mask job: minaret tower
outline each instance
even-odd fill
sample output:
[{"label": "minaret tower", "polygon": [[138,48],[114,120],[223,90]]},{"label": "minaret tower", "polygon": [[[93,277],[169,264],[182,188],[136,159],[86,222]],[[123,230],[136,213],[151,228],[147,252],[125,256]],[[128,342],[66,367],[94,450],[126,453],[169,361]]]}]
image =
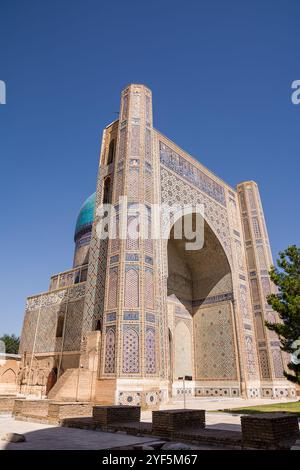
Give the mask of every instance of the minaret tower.
[{"label": "minaret tower", "polygon": [[[144,406],[158,406],[159,402],[166,398],[167,388],[166,373],[166,319],[161,315],[163,300],[160,241],[151,238],[152,214],[151,205],[159,202],[159,161],[153,149],[152,104],[152,93],[145,85],[131,84],[122,91],[119,121],[105,129],[101,153],[96,199],[96,212],[90,250],[90,258],[85,305],[82,348],[84,352],[85,332],[90,330],[97,321],[101,320],[102,330],[101,352],[98,369],[97,400],[102,401],[114,397],[114,402],[121,404],[140,404]],[[110,235],[109,241],[99,240],[97,226],[100,221],[97,210],[103,202],[112,202],[114,214],[111,218]],[[138,227],[140,236],[131,235],[136,233]],[[112,157],[112,144],[114,148]]]},{"label": "minaret tower", "polygon": [[[256,183],[252,181],[240,183],[237,188],[239,197],[240,207],[242,218],[249,279],[253,310],[255,321],[258,355],[260,368],[261,392],[263,397],[270,397],[274,396],[281,397],[283,392],[285,394],[289,393],[281,388],[287,384],[283,372],[286,359],[280,349],[280,343],[277,335],[266,328],[264,323],[266,320],[271,322],[278,321],[277,315],[267,303],[266,297],[272,292],[276,292],[275,287],[271,282],[268,273],[273,262],[267,230],[261,201],[258,187]],[[294,393],[293,386],[290,393]]]}]

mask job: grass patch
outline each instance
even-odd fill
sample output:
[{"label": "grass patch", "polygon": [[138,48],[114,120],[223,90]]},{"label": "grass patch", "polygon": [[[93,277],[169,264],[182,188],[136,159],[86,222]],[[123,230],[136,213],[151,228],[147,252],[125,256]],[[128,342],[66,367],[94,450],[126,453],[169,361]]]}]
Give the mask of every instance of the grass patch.
[{"label": "grass patch", "polygon": [[281,403],[277,403],[265,405],[252,406],[248,407],[244,407],[228,409],[218,410],[218,411],[230,413],[243,414],[267,413],[282,412],[292,413],[300,417],[300,401],[294,401],[296,402]]}]

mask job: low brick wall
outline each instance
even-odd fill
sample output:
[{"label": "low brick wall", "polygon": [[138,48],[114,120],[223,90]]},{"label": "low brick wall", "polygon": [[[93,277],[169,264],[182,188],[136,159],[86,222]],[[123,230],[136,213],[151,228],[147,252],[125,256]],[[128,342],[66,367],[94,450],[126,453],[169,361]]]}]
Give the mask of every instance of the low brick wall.
[{"label": "low brick wall", "polygon": [[87,417],[92,417],[92,403],[82,403],[76,402],[72,403],[68,402],[53,402],[49,404],[48,413],[48,417],[50,421],[59,421],[66,418]]},{"label": "low brick wall", "polygon": [[93,406],[93,418],[96,423],[103,428],[107,428],[110,424],[111,425],[115,423],[128,422],[140,422],[140,413],[141,409],[139,406],[113,405],[111,406]]},{"label": "low brick wall", "polygon": [[3,413],[10,413],[13,411],[15,399],[15,396],[0,396],[0,414]]},{"label": "low brick wall", "polygon": [[179,442],[184,442],[191,443],[195,445],[205,445],[221,447],[225,447],[229,449],[241,449],[242,445],[242,433],[238,431],[234,431],[219,429],[212,429],[208,428],[204,429],[190,428],[184,428],[186,429],[179,430],[173,434],[172,439],[173,439]]},{"label": "low brick wall", "polygon": [[171,437],[180,430],[187,428],[191,428],[205,429],[205,410],[183,409],[176,409],[174,410],[168,410],[152,411],[152,433],[155,435],[167,437]]},{"label": "low brick wall", "polygon": [[23,405],[23,399],[15,399],[13,407],[13,411],[12,412],[13,416],[16,416],[21,413],[21,412]]},{"label": "low brick wall", "polygon": [[42,417],[47,417],[48,413],[49,401],[47,400],[32,400],[20,399],[16,399],[14,403],[13,414],[16,418],[21,415],[25,416]]},{"label": "low brick wall", "polygon": [[241,416],[242,436],[243,448],[274,449],[289,449],[294,443],[299,435],[299,429],[297,417],[291,414],[281,413],[266,413],[262,414],[258,414],[245,416]]}]

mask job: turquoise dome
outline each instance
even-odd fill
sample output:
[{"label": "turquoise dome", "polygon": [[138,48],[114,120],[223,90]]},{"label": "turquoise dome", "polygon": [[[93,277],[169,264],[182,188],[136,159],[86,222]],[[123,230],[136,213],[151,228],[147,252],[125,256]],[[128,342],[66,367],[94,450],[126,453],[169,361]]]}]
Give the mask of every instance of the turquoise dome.
[{"label": "turquoise dome", "polygon": [[91,230],[94,218],[94,214],[95,202],[96,193],[89,196],[81,207],[78,215],[76,223],[74,239],[77,240],[78,236]]}]

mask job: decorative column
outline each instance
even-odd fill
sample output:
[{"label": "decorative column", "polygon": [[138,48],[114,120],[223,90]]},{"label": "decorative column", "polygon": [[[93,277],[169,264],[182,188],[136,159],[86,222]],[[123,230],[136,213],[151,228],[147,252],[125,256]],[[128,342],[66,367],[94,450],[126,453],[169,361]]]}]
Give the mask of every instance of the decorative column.
[{"label": "decorative column", "polygon": [[[158,202],[158,195],[155,186],[158,180],[157,174],[159,162],[154,161],[152,129],[152,100],[151,91],[144,85],[131,84],[122,92],[112,196],[112,203],[115,209],[114,224],[116,237],[111,236],[108,242],[103,324],[103,344],[99,379],[115,379],[115,403],[150,406],[157,406],[162,397],[160,358],[165,355],[164,343],[160,340],[165,331],[161,328],[160,315],[162,302],[161,279],[159,256],[159,240],[153,240],[151,236],[152,212],[151,207],[154,202]],[[130,232],[137,233],[135,227],[139,228],[139,235],[136,239]]]},{"label": "decorative column", "polygon": [[268,274],[271,266],[273,263],[269,240],[262,206],[257,183],[250,181],[238,185],[238,191],[240,207],[242,218],[245,243],[245,249],[247,256],[247,264],[255,323],[257,348],[259,357],[260,373],[262,383],[261,392],[263,397],[280,396],[294,394],[294,387],[285,380],[283,373],[285,359],[280,349],[280,343],[278,337],[275,332],[269,331],[264,325],[265,320],[273,322],[278,320],[277,315],[267,303],[266,297],[272,292],[276,292],[275,287],[271,282]]},{"label": "decorative column", "polygon": [[233,287],[234,299],[232,303],[232,314],[235,327],[236,347],[236,351],[239,367],[239,373],[241,392],[242,396],[249,398],[255,398],[260,396],[260,378],[256,342],[254,322],[247,269],[246,256],[244,245],[244,239],[242,229],[242,223],[237,193],[230,190],[228,192],[228,204],[227,204],[231,230],[232,264]]}]

